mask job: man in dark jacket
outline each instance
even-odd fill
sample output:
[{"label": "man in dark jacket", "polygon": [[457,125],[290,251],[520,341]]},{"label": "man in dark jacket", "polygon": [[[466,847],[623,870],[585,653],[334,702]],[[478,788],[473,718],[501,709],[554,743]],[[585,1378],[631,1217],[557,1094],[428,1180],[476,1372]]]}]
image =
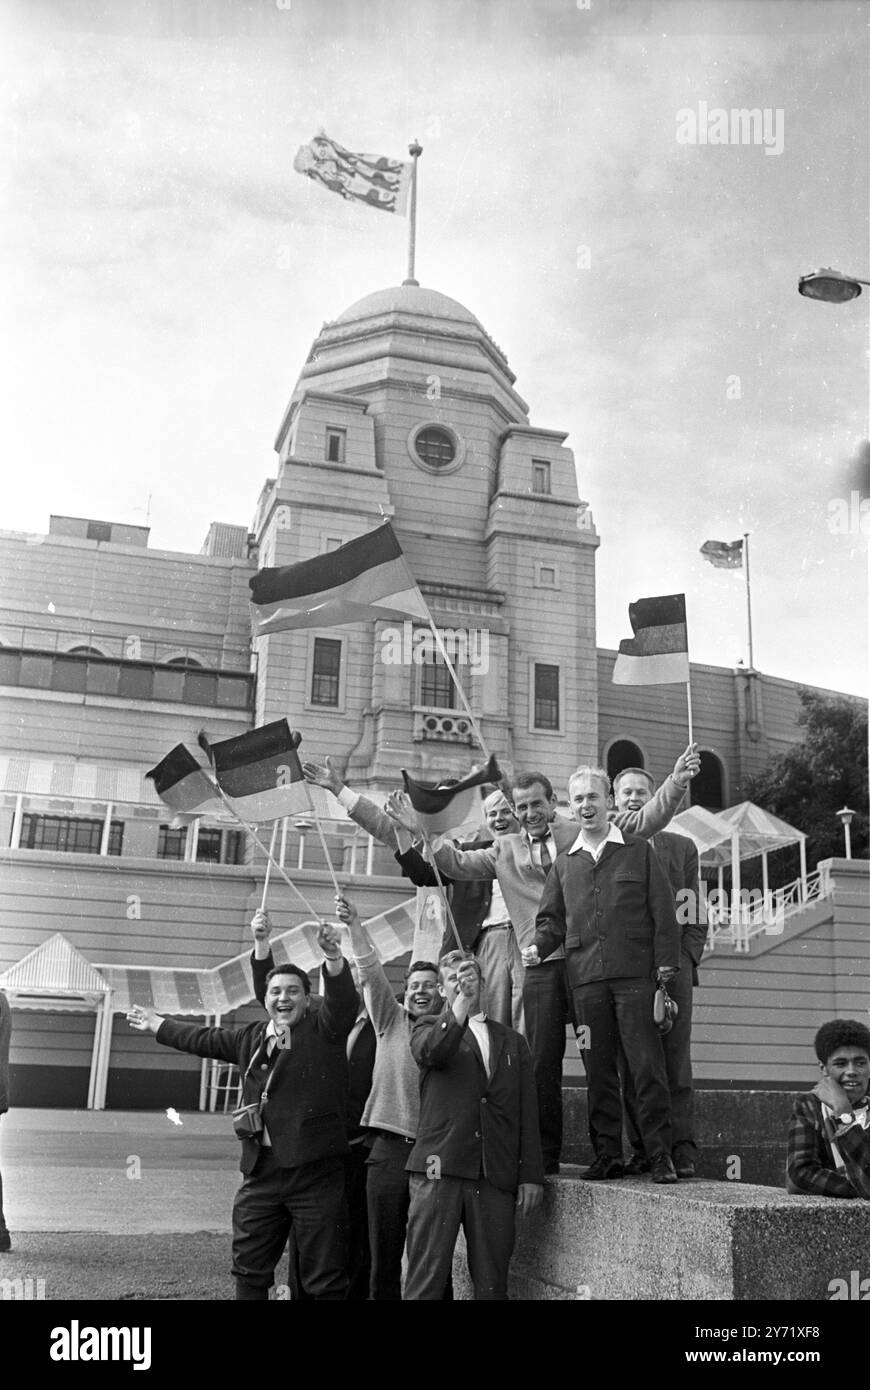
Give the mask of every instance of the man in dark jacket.
[{"label": "man in dark jacket", "polygon": [[[9,1110],[9,1058],[11,1035],[11,1009],[6,994],[0,990],[0,1116]],[[11,1237],[6,1225],[3,1209],[3,1195],[2,1176],[0,1176],[0,1253],[11,1250]]]},{"label": "man in dark jacket", "polygon": [[417,1019],[410,1046],[421,1071],[421,1110],[417,1141],[406,1164],[412,1180],[407,1242],[408,1271],[403,1298],[412,1301],[441,1299],[451,1269],[454,1245],[461,1224],[464,1230],[476,1300],[506,1300],[508,1271],[514,1243],[516,1211],[527,1215],[542,1201],[543,1169],[534,1081],[528,1043],[514,1030],[488,1019],[481,1011],[482,979],[478,962],[453,951],[440,964],[441,992],[449,1005],[443,1014]]},{"label": "man in dark jacket", "polygon": [[[693,989],[698,983],[698,969],[706,942],[707,928],[705,905],[699,891],[699,856],[694,842],[685,835],[661,831],[652,836],[650,842],[671,886],[681,932],[680,971],[669,983],[669,994],[678,1006],[678,1013],[670,1030],[661,1037],[671,1102],[672,1156],[678,1178],[695,1177],[697,1152],[694,1122],[691,1040]],[[619,772],[612,780],[617,811],[637,811],[650,800],[655,791],[655,781],[644,769],[630,767]],[[621,1064],[627,1136],[633,1153],[626,1166],[626,1174],[642,1173],[649,1169],[638,1127],[633,1080],[629,1069]]]},{"label": "man in dark jacket", "polygon": [[323,1301],[345,1300],[347,1292],[344,1162],[348,1149],[345,1126],[347,1079],[346,1041],[357,1017],[358,998],[335,930],[322,923],[317,939],[324,956],[322,1005],[315,1014],[310,1008],[310,984],[306,972],[293,965],[278,966],[268,978],[265,1002],[269,1023],[258,1022],[241,1029],[205,1028],[161,1017],[152,1010],[135,1006],[126,1017],[135,1030],[154,1033],[159,1043],[202,1056],[237,1063],[243,1076],[243,1102],[248,1112],[248,1131],[242,1139],[241,1170],[245,1178],[235,1197],[233,1212],[233,1269],[238,1300],[265,1300],[293,1222],[303,1283],[312,1298]]},{"label": "man in dark jacket", "polygon": [[822,1025],[813,1041],[822,1076],[812,1091],[795,1100],[789,1129],[786,1171],[788,1192],[830,1197],[870,1199],[870,1031],[865,1024],[853,1019],[834,1019]]},{"label": "man in dark jacket", "polygon": [[607,818],[612,801],[609,779],[603,768],[578,768],[569,781],[569,801],[581,830],[572,846],[558,855],[545,884],[535,926],[534,944],[523,953],[529,968],[564,944],[577,1024],[588,1031],[587,1070],[590,1131],[598,1156],[583,1177],[606,1180],[622,1176],[622,1113],[617,1051],[621,1042],[635,1085],[639,1126],[655,1183],[677,1182],[671,1155],[670,1103],[660,1038],[652,1016],[656,979],[669,979],[678,971],[680,943],[671,889],[648,841],[623,832]]}]

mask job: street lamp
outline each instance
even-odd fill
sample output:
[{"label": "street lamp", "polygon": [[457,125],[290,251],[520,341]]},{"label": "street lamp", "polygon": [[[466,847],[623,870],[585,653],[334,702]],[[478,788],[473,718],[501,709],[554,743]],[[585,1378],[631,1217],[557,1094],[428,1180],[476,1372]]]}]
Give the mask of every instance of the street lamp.
[{"label": "street lamp", "polygon": [[848,860],[852,858],[851,849],[850,826],[853,817],[856,813],[851,809],[845,806],[835,813],[843,825],[845,841],[845,856]]},{"label": "street lamp", "polygon": [[830,268],[821,268],[799,278],[798,287],[799,293],[807,297],[834,303],[844,303],[861,295],[861,285],[870,285],[870,281],[847,275]]}]

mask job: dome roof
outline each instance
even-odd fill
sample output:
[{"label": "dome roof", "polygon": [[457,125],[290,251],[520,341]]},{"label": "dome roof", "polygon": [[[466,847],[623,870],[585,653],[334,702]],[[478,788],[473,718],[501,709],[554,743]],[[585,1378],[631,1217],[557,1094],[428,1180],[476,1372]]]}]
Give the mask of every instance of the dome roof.
[{"label": "dome roof", "polygon": [[393,312],[409,313],[457,321],[481,327],[478,319],[467,309],[457,301],[437,291],[417,285],[404,284],[374,292],[357,301],[341,314],[334,322],[342,324]]}]

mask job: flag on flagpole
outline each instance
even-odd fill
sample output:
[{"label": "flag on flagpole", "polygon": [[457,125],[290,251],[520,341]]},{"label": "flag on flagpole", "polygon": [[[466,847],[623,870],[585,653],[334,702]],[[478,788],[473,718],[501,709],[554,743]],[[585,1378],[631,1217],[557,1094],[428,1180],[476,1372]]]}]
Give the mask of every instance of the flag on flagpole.
[{"label": "flag on flagpole", "polygon": [[294,159],[294,169],[348,200],[355,201],[395,214],[406,215],[412,168],[412,164],[375,155],[355,153],[341,146],[321,131],[306,145],[301,146]]},{"label": "flag on flagpole", "polygon": [[281,719],[245,734],[211,745],[216,780],[232,809],[241,819],[255,823],[311,811],[311,805],[297,750],[300,736],[290,730],[286,719]]},{"label": "flag on flagpole", "polygon": [[333,551],[290,566],[263,568],[249,580],[252,602],[259,611],[258,636],[294,629],[370,621],[380,617],[416,617],[429,621],[428,609],[412,575],[389,522]]},{"label": "flag on flagpole", "polygon": [[452,783],[424,783],[411,778],[406,771],[402,771],[405,788],[420,824],[427,834],[444,834],[462,825],[479,812],[482,820],[480,788],[487,784],[498,784],[501,779],[501,772],[494,758],[490,757],[484,768]]},{"label": "flag on flagpole", "polygon": [[700,552],[710,563],[716,567],[731,569],[740,569],[743,565],[743,540],[739,539],[730,543],[711,540],[706,541],[700,548]]},{"label": "flag on flagpole", "polygon": [[156,793],[166,806],[177,816],[211,815],[224,811],[224,806],[212,781],[185,745],[178,743],[160,763],[146,773],[146,777],[153,780]]},{"label": "flag on flagpole", "polygon": [[634,637],[621,641],[612,677],[613,684],[630,684],[688,683],[690,677],[685,602],[684,593],[638,600],[629,605],[629,617]]}]

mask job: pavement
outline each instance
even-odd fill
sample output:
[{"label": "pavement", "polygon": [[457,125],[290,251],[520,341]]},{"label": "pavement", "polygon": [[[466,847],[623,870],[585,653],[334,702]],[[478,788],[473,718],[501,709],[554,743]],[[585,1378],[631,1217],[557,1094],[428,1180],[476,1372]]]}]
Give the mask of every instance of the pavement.
[{"label": "pavement", "polygon": [[25,1297],[52,1299],[231,1299],[230,1254],[231,1206],[241,1176],[238,1170],[239,1146],[228,1115],[181,1114],[176,1125],[164,1113],[38,1109],[13,1109],[0,1120],[0,1170],[3,1180],[3,1206],[13,1245],[12,1252],[0,1254],[0,1297],[22,1297],[20,1290],[5,1294],[2,1280],[24,1281]]}]

